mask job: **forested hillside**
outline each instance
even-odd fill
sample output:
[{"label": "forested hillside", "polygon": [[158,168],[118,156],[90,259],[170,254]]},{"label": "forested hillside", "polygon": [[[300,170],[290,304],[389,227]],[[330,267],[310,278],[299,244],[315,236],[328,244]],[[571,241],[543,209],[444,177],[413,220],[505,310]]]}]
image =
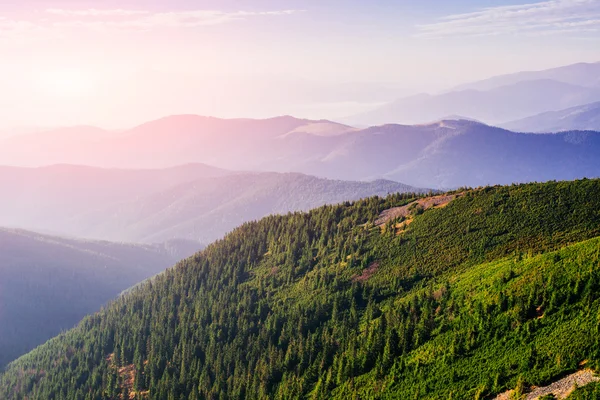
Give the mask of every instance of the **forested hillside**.
[{"label": "forested hillside", "polygon": [[[580,368],[600,369],[600,181],[592,180],[459,190],[441,201],[414,201],[411,195],[401,194],[318,208],[310,212],[268,217],[242,226],[223,239],[115,301],[104,310],[83,320],[81,324],[14,362],[0,378],[0,399],[273,399],[466,398],[490,398],[511,388],[522,394],[532,385],[544,385]],[[575,398],[596,398],[596,385],[576,391]]]}]

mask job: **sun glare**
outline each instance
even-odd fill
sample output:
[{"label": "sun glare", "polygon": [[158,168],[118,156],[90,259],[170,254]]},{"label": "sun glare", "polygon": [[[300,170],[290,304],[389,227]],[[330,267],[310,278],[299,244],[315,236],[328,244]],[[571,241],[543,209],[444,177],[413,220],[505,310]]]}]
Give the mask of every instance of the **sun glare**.
[{"label": "sun glare", "polygon": [[49,95],[60,97],[78,97],[89,93],[93,87],[93,83],[91,77],[83,71],[78,69],[66,68],[46,71],[40,75],[39,82],[41,89]]}]

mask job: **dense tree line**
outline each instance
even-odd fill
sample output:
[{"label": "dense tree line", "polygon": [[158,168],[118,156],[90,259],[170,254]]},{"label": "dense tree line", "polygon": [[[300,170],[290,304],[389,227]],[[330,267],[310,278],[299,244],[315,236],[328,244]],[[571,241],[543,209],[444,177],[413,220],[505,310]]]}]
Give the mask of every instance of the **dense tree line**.
[{"label": "dense tree line", "polygon": [[410,203],[415,195],[405,194],[322,207],[309,212],[270,217],[243,225],[198,254],[121,297],[100,312],[83,320],[78,326],[11,364],[0,380],[0,399],[112,399],[125,398],[178,399],[481,398],[521,385],[540,385],[576,369],[584,359],[591,368],[600,368],[600,239],[600,204],[600,181],[594,180],[468,189],[445,207],[424,211],[414,208],[414,221],[400,232],[394,220],[379,228],[373,224],[383,210]]}]

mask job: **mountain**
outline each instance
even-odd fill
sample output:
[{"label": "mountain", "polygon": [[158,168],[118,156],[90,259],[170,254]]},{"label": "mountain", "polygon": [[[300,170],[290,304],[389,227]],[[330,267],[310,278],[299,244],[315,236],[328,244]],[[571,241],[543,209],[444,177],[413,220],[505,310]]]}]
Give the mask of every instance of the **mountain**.
[{"label": "mountain", "polygon": [[[600,176],[598,132],[566,132],[558,134],[529,135],[517,133],[466,120],[448,120],[420,125],[404,125],[390,124],[362,129],[356,129],[325,121],[311,122],[286,117],[270,120],[220,120],[200,117],[182,116],[152,123],[162,127],[157,129],[140,128],[125,134],[128,139],[114,138],[108,149],[98,145],[88,156],[89,161],[102,160],[107,163],[125,165],[133,164],[156,168],[169,163],[185,162],[208,163],[227,170],[249,171],[297,172],[324,178],[357,181],[384,179],[400,182],[416,187],[447,188],[532,181],[563,180]],[[214,124],[213,128],[197,131],[185,126],[196,126],[199,119],[207,126]],[[187,182],[180,180],[150,193],[139,194],[143,197]],[[105,196],[102,192],[89,201],[96,204],[109,206],[108,201],[98,201]],[[68,225],[70,218],[61,218],[60,225]],[[86,192],[75,189],[77,196],[84,196]],[[129,202],[119,193],[117,201]],[[75,207],[71,215],[80,215]],[[0,147],[0,152],[11,150]],[[31,218],[34,222],[42,219]],[[167,140],[170,134],[173,140]]]},{"label": "mountain", "polygon": [[0,233],[0,369],[7,363],[63,331],[71,328],[87,314],[94,312],[125,289],[164,270],[178,260],[164,248],[159,247],[76,240],[39,234],[27,231],[1,228]]},{"label": "mountain", "polygon": [[[261,120],[249,119],[223,119],[193,115],[176,115],[146,123],[131,129],[91,139],[75,140],[77,128],[72,129],[70,136],[56,131],[39,133],[34,135],[23,135],[0,141],[0,159],[2,164],[18,166],[40,166],[63,163],[113,168],[165,168],[183,164],[201,162],[213,165],[228,165],[235,169],[244,164],[244,169],[252,169],[247,162],[251,153],[260,159],[261,155],[270,153],[268,143],[276,137],[292,132],[313,131],[317,128],[325,132],[337,132],[352,128],[331,122],[304,120],[286,116]],[[88,138],[89,134],[85,131],[81,136]]]},{"label": "mountain", "polygon": [[164,170],[109,170],[77,166],[57,166],[33,169],[25,168],[0,168],[0,190],[6,194],[0,201],[0,224],[60,233],[80,237],[119,241],[154,243],[184,239],[196,244],[196,249],[190,253],[185,249],[183,254],[189,255],[198,250],[198,242],[210,243],[244,222],[261,218],[270,214],[306,210],[323,205],[355,200],[376,195],[383,196],[398,192],[424,192],[428,191],[390,181],[356,182],[323,179],[294,173],[234,173],[202,165],[190,165]]},{"label": "mountain", "polygon": [[83,215],[74,222],[74,230],[79,235],[90,237],[110,237],[116,240],[137,241],[150,243],[160,242],[174,238],[182,238],[206,243],[210,243],[245,222],[262,218],[270,214],[283,214],[296,211],[304,211],[326,204],[334,204],[374,196],[386,196],[391,193],[420,192],[429,191],[390,181],[380,180],[369,182],[358,182],[322,179],[297,173],[242,173],[223,177],[202,179],[180,185],[127,202],[117,204]]},{"label": "mountain", "polygon": [[231,172],[201,164],[190,164],[166,169],[144,170],[106,169],[71,165],[58,165],[36,168],[0,167],[0,203],[0,226],[11,226],[31,229],[37,231],[58,232],[77,236],[78,232],[70,229],[71,222],[76,216],[106,207],[111,204],[128,201],[162,191],[176,185],[197,180],[201,178],[223,176]]},{"label": "mountain", "polygon": [[577,130],[591,130],[600,131],[600,102],[596,102],[589,104],[570,108],[565,110],[548,112],[528,117],[523,119],[502,124],[503,127],[514,131],[527,132],[555,132]]},{"label": "mountain", "polygon": [[484,90],[470,89],[462,89],[435,95],[423,94],[400,99],[368,112],[347,119],[350,123],[371,125],[393,123],[424,123],[433,120],[437,120],[446,115],[465,115],[478,120],[493,124],[513,120],[548,111],[559,110],[600,100],[600,87],[590,87],[561,82],[549,79],[537,79],[520,81]]},{"label": "mountain", "polygon": [[306,135],[281,144],[279,154],[284,155],[285,164],[276,160],[266,165],[272,170],[288,168],[314,175],[342,179],[371,179],[380,177],[421,187],[444,188],[535,181],[560,180],[600,176],[600,163],[597,157],[600,151],[600,132],[565,132],[557,134],[520,134],[474,122],[462,121],[443,121],[433,124],[412,126],[398,125],[388,125],[373,127],[331,138],[325,138]]},{"label": "mountain", "polygon": [[[317,399],[378,398],[403,399],[492,398],[513,388],[516,399],[532,387],[545,387],[578,370],[589,378],[578,386],[595,381],[591,370],[600,370],[600,251],[600,180],[489,187],[418,198],[405,194],[322,207],[306,213],[273,216],[244,225],[192,257],[114,301],[103,310],[84,319],[76,328],[64,333],[11,364],[0,378],[0,397],[5,399],[92,398],[193,399],[232,398]],[[582,389],[594,395],[600,387],[593,383]]]},{"label": "mountain", "polygon": [[453,91],[466,90],[477,90],[484,91],[525,81],[540,80],[551,80],[578,86],[593,87],[600,87],[600,62],[594,63],[580,63],[539,71],[527,71],[497,76],[484,80],[465,84],[454,88]]}]

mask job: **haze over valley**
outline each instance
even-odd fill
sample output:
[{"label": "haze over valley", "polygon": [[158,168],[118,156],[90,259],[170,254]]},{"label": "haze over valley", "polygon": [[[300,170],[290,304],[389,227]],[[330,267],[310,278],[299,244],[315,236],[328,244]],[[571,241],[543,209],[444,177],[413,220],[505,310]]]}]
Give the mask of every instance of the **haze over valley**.
[{"label": "haze over valley", "polygon": [[52,337],[70,328],[85,316],[98,310],[103,305],[131,286],[160,272],[177,261],[177,256],[170,255],[168,249],[161,246],[146,246],[75,240],[39,234],[27,231],[1,228],[0,233],[0,300],[2,307],[0,318],[0,365],[4,365]]}]

